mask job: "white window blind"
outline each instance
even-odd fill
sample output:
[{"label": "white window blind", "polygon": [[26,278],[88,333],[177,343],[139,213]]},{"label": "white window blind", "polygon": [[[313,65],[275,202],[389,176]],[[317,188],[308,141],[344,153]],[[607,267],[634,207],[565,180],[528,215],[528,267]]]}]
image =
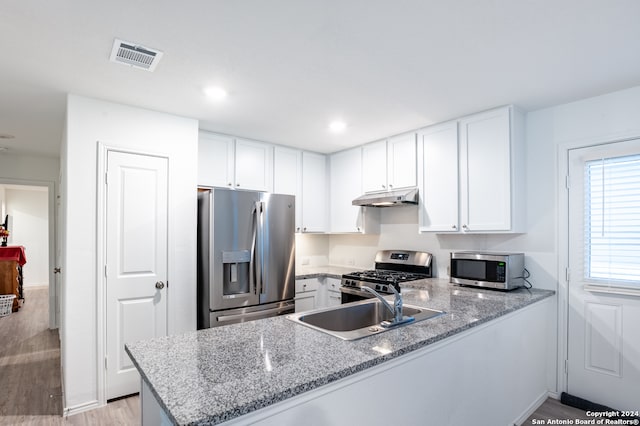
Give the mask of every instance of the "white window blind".
[{"label": "white window blind", "polygon": [[585,257],[585,278],[596,284],[618,287],[640,288],[640,155],[627,156],[601,159],[587,162],[585,169]]}]

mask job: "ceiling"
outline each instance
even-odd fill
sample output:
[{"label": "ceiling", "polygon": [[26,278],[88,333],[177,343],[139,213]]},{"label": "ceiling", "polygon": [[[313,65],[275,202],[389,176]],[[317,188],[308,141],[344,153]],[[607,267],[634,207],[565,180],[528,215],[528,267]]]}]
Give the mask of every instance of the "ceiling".
[{"label": "ceiling", "polygon": [[[323,152],[331,152],[511,102],[528,111],[640,85],[640,2],[636,0],[270,0],[151,0],[94,2],[79,0],[0,0],[0,133],[16,136],[0,142],[10,152],[58,157],[64,121],[67,92],[198,119],[203,129]],[[164,56],[153,73],[108,61],[115,37],[164,51]],[[211,102],[201,92],[208,85],[222,85],[229,93],[223,102]],[[339,118],[348,124],[341,135],[328,132],[329,121]]]}]

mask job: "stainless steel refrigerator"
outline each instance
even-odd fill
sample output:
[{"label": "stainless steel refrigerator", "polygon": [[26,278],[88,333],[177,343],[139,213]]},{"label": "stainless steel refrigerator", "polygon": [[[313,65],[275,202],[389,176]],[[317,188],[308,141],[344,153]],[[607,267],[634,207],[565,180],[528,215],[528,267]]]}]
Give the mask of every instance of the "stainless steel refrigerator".
[{"label": "stainless steel refrigerator", "polygon": [[295,196],[218,188],[198,188],[198,316],[197,321],[198,329],[213,327],[286,314],[294,312],[295,276]]}]

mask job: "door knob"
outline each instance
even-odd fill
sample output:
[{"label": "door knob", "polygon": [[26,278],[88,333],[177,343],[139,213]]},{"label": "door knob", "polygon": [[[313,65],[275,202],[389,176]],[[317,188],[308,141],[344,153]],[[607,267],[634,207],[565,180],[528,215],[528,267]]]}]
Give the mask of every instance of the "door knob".
[{"label": "door knob", "polygon": [[158,289],[163,289],[165,285],[162,281],[159,281],[155,283],[155,287]]}]

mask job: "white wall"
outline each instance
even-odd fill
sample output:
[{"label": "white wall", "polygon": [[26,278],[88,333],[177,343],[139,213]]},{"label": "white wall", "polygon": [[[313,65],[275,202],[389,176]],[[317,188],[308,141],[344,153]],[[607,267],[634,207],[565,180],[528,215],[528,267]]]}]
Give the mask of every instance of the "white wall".
[{"label": "white wall", "polygon": [[170,334],[196,329],[196,209],[198,121],[74,95],[68,95],[66,130],[62,148],[62,199],[64,215],[63,258],[63,306],[61,331],[62,337],[63,378],[65,387],[65,409],[74,412],[99,404],[101,395],[99,387],[102,373],[102,363],[98,358],[96,301],[97,297],[96,219],[98,142],[114,147],[119,147],[167,156],[169,160],[169,254],[168,321]]},{"label": "white wall", "polygon": [[46,187],[24,187],[30,189],[18,189],[13,187],[5,189],[6,211],[11,217],[9,245],[20,245],[25,247],[27,262],[23,267],[24,287],[35,286],[49,286],[49,230],[48,191]]},{"label": "white wall", "polygon": [[329,236],[321,234],[306,234],[296,233],[295,241],[296,245],[296,268],[298,269],[305,266],[312,266],[327,265],[329,262]]}]

